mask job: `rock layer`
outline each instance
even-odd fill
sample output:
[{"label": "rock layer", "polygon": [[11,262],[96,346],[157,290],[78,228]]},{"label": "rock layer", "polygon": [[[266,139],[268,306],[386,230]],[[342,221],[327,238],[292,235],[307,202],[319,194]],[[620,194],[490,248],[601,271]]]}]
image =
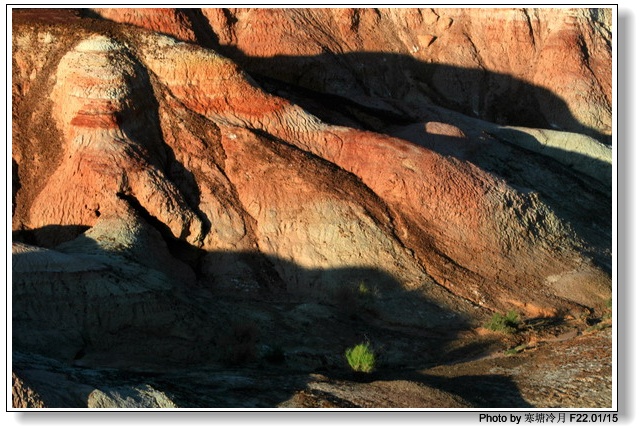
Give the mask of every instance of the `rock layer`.
[{"label": "rock layer", "polygon": [[[610,294],[610,148],[596,140],[610,135],[610,27],[604,11],[506,10],[245,9],[241,10],[99,9],[77,13],[66,27],[46,13],[35,20],[31,12],[14,13],[13,112],[13,289],[14,347],[69,361],[82,360],[86,356],[151,362],[150,348],[168,362],[211,361],[221,344],[216,339],[228,309],[210,313],[212,294],[226,292],[234,298],[332,300],[346,287],[361,283],[380,298],[380,317],[403,325],[415,317],[429,327],[450,328],[480,321],[480,312],[518,309],[526,316],[575,316],[601,308]],[[150,395],[142,388],[92,396],[97,405],[127,404],[129,395]],[[552,45],[570,67],[551,77]],[[570,132],[530,129],[523,126],[557,127]],[[584,215],[576,212],[577,204],[593,203]],[[505,62],[505,49],[519,53]],[[160,395],[156,405],[172,404]]]}]

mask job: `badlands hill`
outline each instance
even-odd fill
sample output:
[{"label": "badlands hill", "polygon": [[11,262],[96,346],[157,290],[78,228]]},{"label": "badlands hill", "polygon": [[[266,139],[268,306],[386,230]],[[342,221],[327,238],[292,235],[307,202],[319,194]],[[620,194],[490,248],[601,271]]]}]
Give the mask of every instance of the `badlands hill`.
[{"label": "badlands hill", "polygon": [[[611,13],[600,9],[42,9],[12,11],[12,323],[14,406],[87,407],[231,407],[282,406],[449,407],[610,406],[610,393],[582,391],[570,398],[540,397],[535,380],[492,374],[482,365],[447,374],[425,371],[494,354],[498,364],[529,363],[523,358],[564,358],[553,346],[565,346],[590,359],[610,388],[610,330],[584,333],[607,313],[611,290]],[[365,339],[378,348],[380,377],[354,387],[342,351]],[[481,328],[494,312],[517,311],[522,321],[518,333],[506,337]],[[531,350],[511,358],[492,353],[510,347]]]}]

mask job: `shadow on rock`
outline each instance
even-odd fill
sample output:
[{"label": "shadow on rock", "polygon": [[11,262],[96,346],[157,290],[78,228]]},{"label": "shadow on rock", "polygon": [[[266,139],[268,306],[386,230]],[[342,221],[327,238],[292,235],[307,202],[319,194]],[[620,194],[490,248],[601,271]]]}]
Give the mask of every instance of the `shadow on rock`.
[{"label": "shadow on rock", "polygon": [[[240,64],[251,74],[260,78],[267,77],[273,83],[280,81],[291,85],[289,89],[300,88],[299,95],[312,95],[319,100],[319,104],[301,105],[333,124],[331,116],[323,112],[330,106],[332,111],[339,109],[349,118],[358,123],[368,124],[367,115],[399,122],[419,122],[426,117],[426,111],[405,109],[404,104],[411,94],[416,95],[425,106],[437,106],[500,125],[506,125],[559,130],[587,135],[610,146],[611,136],[583,124],[576,119],[565,101],[549,90],[529,83],[510,75],[483,70],[420,61],[409,55],[381,52],[354,52],[339,54],[326,53],[314,56],[292,56],[254,57],[248,56],[234,46],[218,46],[217,50]],[[367,108],[358,108],[365,103]],[[365,121],[361,112],[366,113]]]},{"label": "shadow on rock", "polygon": [[[287,57],[257,58],[247,56],[232,46],[222,46],[217,49],[245,67],[263,89],[273,94],[287,99],[329,124],[367,130],[400,138],[432,151],[470,163],[504,180],[520,193],[535,193],[588,244],[587,254],[606,270],[611,271],[610,243],[612,234],[611,213],[612,209],[611,192],[612,170],[610,136],[585,126],[576,120],[565,102],[552,92],[507,75],[434,63],[427,64],[406,55],[374,52],[370,53],[324,54],[312,57]],[[418,91],[423,98],[418,107],[403,98]],[[471,84],[461,85],[443,84],[453,79]],[[393,88],[388,82],[400,82]]]},{"label": "shadow on rock", "polygon": [[[199,408],[274,407],[291,399],[299,391],[304,391],[318,372],[339,383],[349,378],[344,357],[345,348],[367,340],[385,354],[385,380],[413,380],[407,367],[429,367],[443,363],[446,349],[459,332],[470,328],[470,314],[457,313],[440,302],[429,301],[421,290],[406,290],[396,278],[375,268],[310,269],[260,253],[219,253],[229,264],[240,263],[250,267],[235,278],[229,274],[207,288],[176,283],[159,271],[119,256],[116,250],[105,251],[98,243],[92,251],[71,241],[51,250],[26,245],[13,255],[14,274],[13,285],[13,325],[14,373],[38,392],[46,405],[64,407],[77,405],[81,395],[97,390],[102,403],[125,403],[117,397],[131,396],[130,404],[143,407],[163,401],[149,401],[150,387],[178,406]],[[461,390],[436,378],[418,380],[479,405]],[[63,385],[73,402],[61,400],[60,387],[54,393],[51,379],[61,377],[70,380]],[[314,293],[299,287],[289,291],[284,276],[314,285]],[[502,384],[499,379],[479,383],[479,391]],[[284,285],[274,288],[265,285],[264,279]],[[73,248],[83,248],[83,253],[75,253]]]}]

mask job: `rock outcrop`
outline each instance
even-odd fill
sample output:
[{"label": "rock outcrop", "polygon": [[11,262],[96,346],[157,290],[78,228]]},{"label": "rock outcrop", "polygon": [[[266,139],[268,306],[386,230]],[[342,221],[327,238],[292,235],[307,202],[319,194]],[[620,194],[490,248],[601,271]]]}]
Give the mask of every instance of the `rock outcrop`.
[{"label": "rock outcrop", "polygon": [[[69,361],[114,354],[123,365],[132,360],[152,364],[151,348],[168,363],[212,361],[225,312],[207,313],[217,294],[260,296],[267,301],[280,298],[328,301],[345,285],[365,283],[391,304],[383,318],[409,322],[398,296],[428,302],[425,324],[440,329],[478,322],[482,312],[517,308],[526,316],[573,316],[602,307],[610,295],[610,16],[604,10],[224,9],[98,9],[83,11],[14,11],[13,22],[13,347]],[[153,401],[158,406],[173,405],[170,399],[142,387],[92,395],[96,405],[125,405]]]}]

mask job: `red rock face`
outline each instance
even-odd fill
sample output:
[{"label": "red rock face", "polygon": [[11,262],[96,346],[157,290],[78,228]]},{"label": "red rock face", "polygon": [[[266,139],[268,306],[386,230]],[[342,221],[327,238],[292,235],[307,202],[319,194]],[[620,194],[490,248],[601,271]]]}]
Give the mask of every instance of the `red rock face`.
[{"label": "red rock face", "polygon": [[165,8],[120,8],[116,9],[100,8],[94,8],[91,12],[105,19],[137,26],[158,32],[164,34],[168,34],[185,41],[195,42],[196,40],[190,19],[184,12],[175,9]]},{"label": "red rock face", "polygon": [[224,52],[252,70],[316,89],[349,96],[374,95],[378,97],[444,104],[459,111],[495,122],[560,129],[607,137],[611,132],[611,83],[610,12],[602,10],[572,9],[325,9],[301,10],[229,9],[231,10],[204,10]]},{"label": "red rock face", "polygon": [[[110,22],[81,18],[70,28],[53,23],[30,27],[17,15],[14,26],[14,94],[15,232],[34,234],[35,244],[69,252],[124,253],[150,270],[206,288],[228,288],[240,282],[279,287],[296,295],[327,296],[337,283],[352,281],[356,270],[374,282],[392,279],[405,290],[420,290],[442,305],[472,315],[477,307],[500,310],[516,307],[531,315],[551,315],[598,305],[610,294],[610,272],[591,260],[591,253],[610,261],[609,203],[604,184],[500,139],[502,127],[479,118],[511,124],[511,117],[585,133],[577,138],[610,134],[610,50],[607,15],[585,10],[543,10],[205,9],[201,11],[100,9],[93,12]],[[594,201],[585,218],[573,208],[590,200]],[[38,117],[39,130],[50,129],[50,133],[28,130],[32,117]],[[62,227],[81,227],[81,232],[55,233]],[[585,242],[583,236],[595,236],[603,243]],[[47,49],[36,49],[39,40],[47,39]],[[598,227],[588,219],[602,214]],[[320,119],[325,115],[341,119],[334,122]],[[585,189],[599,187],[598,197]]]}]

